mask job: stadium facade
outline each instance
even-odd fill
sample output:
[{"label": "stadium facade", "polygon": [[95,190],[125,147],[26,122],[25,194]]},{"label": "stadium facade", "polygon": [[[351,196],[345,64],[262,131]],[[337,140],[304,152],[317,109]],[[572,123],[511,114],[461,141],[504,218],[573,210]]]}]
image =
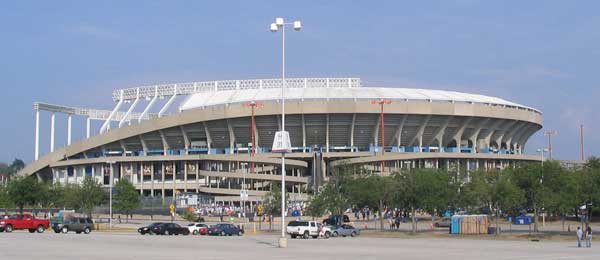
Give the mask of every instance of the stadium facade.
[{"label": "stadium facade", "polygon": [[[114,109],[110,111],[35,103],[36,121],[35,160],[20,172],[24,175],[34,175],[58,183],[79,183],[88,175],[106,186],[120,178],[128,178],[143,195],[168,199],[177,194],[188,192],[198,193],[219,202],[238,204],[241,199],[240,192],[247,189],[247,202],[258,202],[272,187],[272,183],[280,181],[280,154],[270,152],[275,133],[281,128],[281,79],[215,81],[160,85],[117,90],[113,92]],[[286,189],[294,201],[306,200],[306,190],[319,187],[327,180],[332,168],[344,165],[354,165],[376,174],[386,174],[411,168],[445,168],[459,172],[507,167],[521,162],[539,161],[539,157],[523,154],[528,138],[542,127],[542,113],[535,109],[498,98],[480,95],[446,91],[420,89],[363,87],[359,78],[298,78],[286,80],[286,130],[290,133],[292,148],[286,159]],[[50,152],[40,157],[40,112],[51,116]],[[58,112],[67,115],[67,146],[55,150],[55,116]],[[84,117],[87,121],[85,139],[71,143],[71,117]],[[102,124],[99,130],[93,130],[90,123],[98,119]]]}]

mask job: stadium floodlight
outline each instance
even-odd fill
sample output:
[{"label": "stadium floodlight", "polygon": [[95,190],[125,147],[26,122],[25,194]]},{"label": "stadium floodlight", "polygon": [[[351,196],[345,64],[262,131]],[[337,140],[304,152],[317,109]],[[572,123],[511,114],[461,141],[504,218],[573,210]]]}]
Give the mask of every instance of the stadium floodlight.
[{"label": "stadium floodlight", "polygon": [[299,21],[294,21],[293,26],[294,30],[299,31],[302,27],[301,22]]},{"label": "stadium floodlight", "polygon": [[301,27],[301,21],[296,21],[292,23],[285,23],[283,18],[278,17],[270,27],[272,32],[277,32],[281,27],[282,37],[282,64],[281,99],[281,131],[276,132],[272,148],[272,152],[281,152],[281,229],[281,236],[279,240],[279,247],[283,248],[287,247],[287,243],[285,221],[285,214],[286,210],[285,205],[285,190],[286,192],[285,179],[286,172],[285,167],[285,153],[291,152],[291,143],[289,133],[285,129],[285,90],[286,86],[285,75],[285,25],[291,25],[297,32]]}]

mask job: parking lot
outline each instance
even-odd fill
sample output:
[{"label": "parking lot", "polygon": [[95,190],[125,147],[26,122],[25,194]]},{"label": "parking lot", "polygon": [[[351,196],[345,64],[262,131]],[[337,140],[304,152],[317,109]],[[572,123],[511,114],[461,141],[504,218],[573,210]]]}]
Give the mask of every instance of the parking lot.
[{"label": "parking lot", "polygon": [[0,259],[123,259],[159,259],[192,257],[196,259],[294,259],[390,259],[394,258],[415,259],[548,259],[600,259],[600,248],[575,248],[575,242],[555,242],[503,241],[445,238],[377,238],[367,237],[345,238],[334,238],[325,240],[309,239],[290,239],[286,249],[277,248],[277,235],[248,235],[240,237],[176,236],[142,236],[135,233],[105,233],[97,232],[89,235],[77,234],[57,234],[50,232],[39,234],[31,234],[25,231],[17,231],[12,233],[0,233]]}]

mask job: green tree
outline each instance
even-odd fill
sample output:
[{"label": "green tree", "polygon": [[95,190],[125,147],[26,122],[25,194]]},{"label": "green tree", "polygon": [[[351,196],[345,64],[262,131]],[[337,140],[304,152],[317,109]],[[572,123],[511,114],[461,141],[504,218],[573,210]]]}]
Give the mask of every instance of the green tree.
[{"label": "green tree", "polygon": [[7,187],[0,185],[0,208],[6,209],[5,210],[5,211],[10,208],[14,208],[14,204],[12,200],[10,198]]},{"label": "green tree", "polygon": [[388,206],[395,198],[394,176],[368,175],[361,175],[348,182],[349,184],[350,204],[362,206],[367,206],[377,212],[380,223],[380,229],[383,229],[384,225],[383,212],[386,206]]},{"label": "green tree", "polygon": [[451,191],[450,179],[447,173],[444,171],[428,169],[413,169],[415,170],[401,172],[396,177],[395,185],[396,189],[396,200],[405,207],[410,209],[412,214],[412,229],[415,233],[417,229],[416,220],[416,210],[420,208],[431,214],[447,207],[452,200],[453,191]]},{"label": "green tree", "polygon": [[128,216],[132,210],[138,209],[140,206],[140,196],[139,192],[135,188],[135,186],[130,183],[127,179],[120,179],[115,186],[115,192],[113,196],[113,208],[118,211],[123,212]]},{"label": "green tree", "polygon": [[544,201],[544,192],[542,179],[543,169],[539,163],[530,163],[511,169],[509,168],[505,170],[511,177],[515,184],[523,191],[526,200],[524,206],[534,210],[534,231],[538,233],[538,211]]},{"label": "green tree", "polygon": [[17,159],[14,159],[10,166],[11,175],[13,175],[17,173],[19,171],[25,167],[25,164],[23,160],[19,159],[15,158]]},{"label": "green tree", "polygon": [[35,205],[39,198],[40,184],[35,176],[29,176],[25,177],[16,177],[12,179],[8,182],[7,189],[8,195],[10,199],[18,208],[20,213],[23,213],[23,209],[25,205]]},{"label": "green tree", "polygon": [[[279,215],[281,211],[281,203],[282,201],[280,184],[275,182],[271,182],[271,191],[265,194],[263,198],[263,206],[264,214],[269,215],[269,229],[272,229],[272,219],[274,215]],[[288,204],[286,199],[286,205]],[[287,192],[286,195],[287,197]]]},{"label": "green tree", "polygon": [[71,184],[66,185],[64,189],[64,194],[65,202],[66,206],[71,207],[77,210],[81,211],[86,214],[91,218],[92,216],[92,211],[94,207],[99,205],[105,201],[107,192],[105,192],[100,184],[96,182],[90,177],[86,177],[81,185]]}]

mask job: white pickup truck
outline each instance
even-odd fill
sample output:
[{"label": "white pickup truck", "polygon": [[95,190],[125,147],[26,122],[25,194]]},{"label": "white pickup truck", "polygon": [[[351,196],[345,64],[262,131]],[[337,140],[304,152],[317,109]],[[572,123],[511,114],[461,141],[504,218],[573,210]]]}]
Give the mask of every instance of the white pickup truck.
[{"label": "white pickup truck", "polygon": [[325,238],[329,238],[332,233],[330,228],[322,225],[322,224],[316,221],[292,221],[288,223],[286,230],[287,233],[290,234],[291,238],[301,237],[307,239],[310,237],[315,238],[319,238],[320,229],[322,228],[322,234]]}]

